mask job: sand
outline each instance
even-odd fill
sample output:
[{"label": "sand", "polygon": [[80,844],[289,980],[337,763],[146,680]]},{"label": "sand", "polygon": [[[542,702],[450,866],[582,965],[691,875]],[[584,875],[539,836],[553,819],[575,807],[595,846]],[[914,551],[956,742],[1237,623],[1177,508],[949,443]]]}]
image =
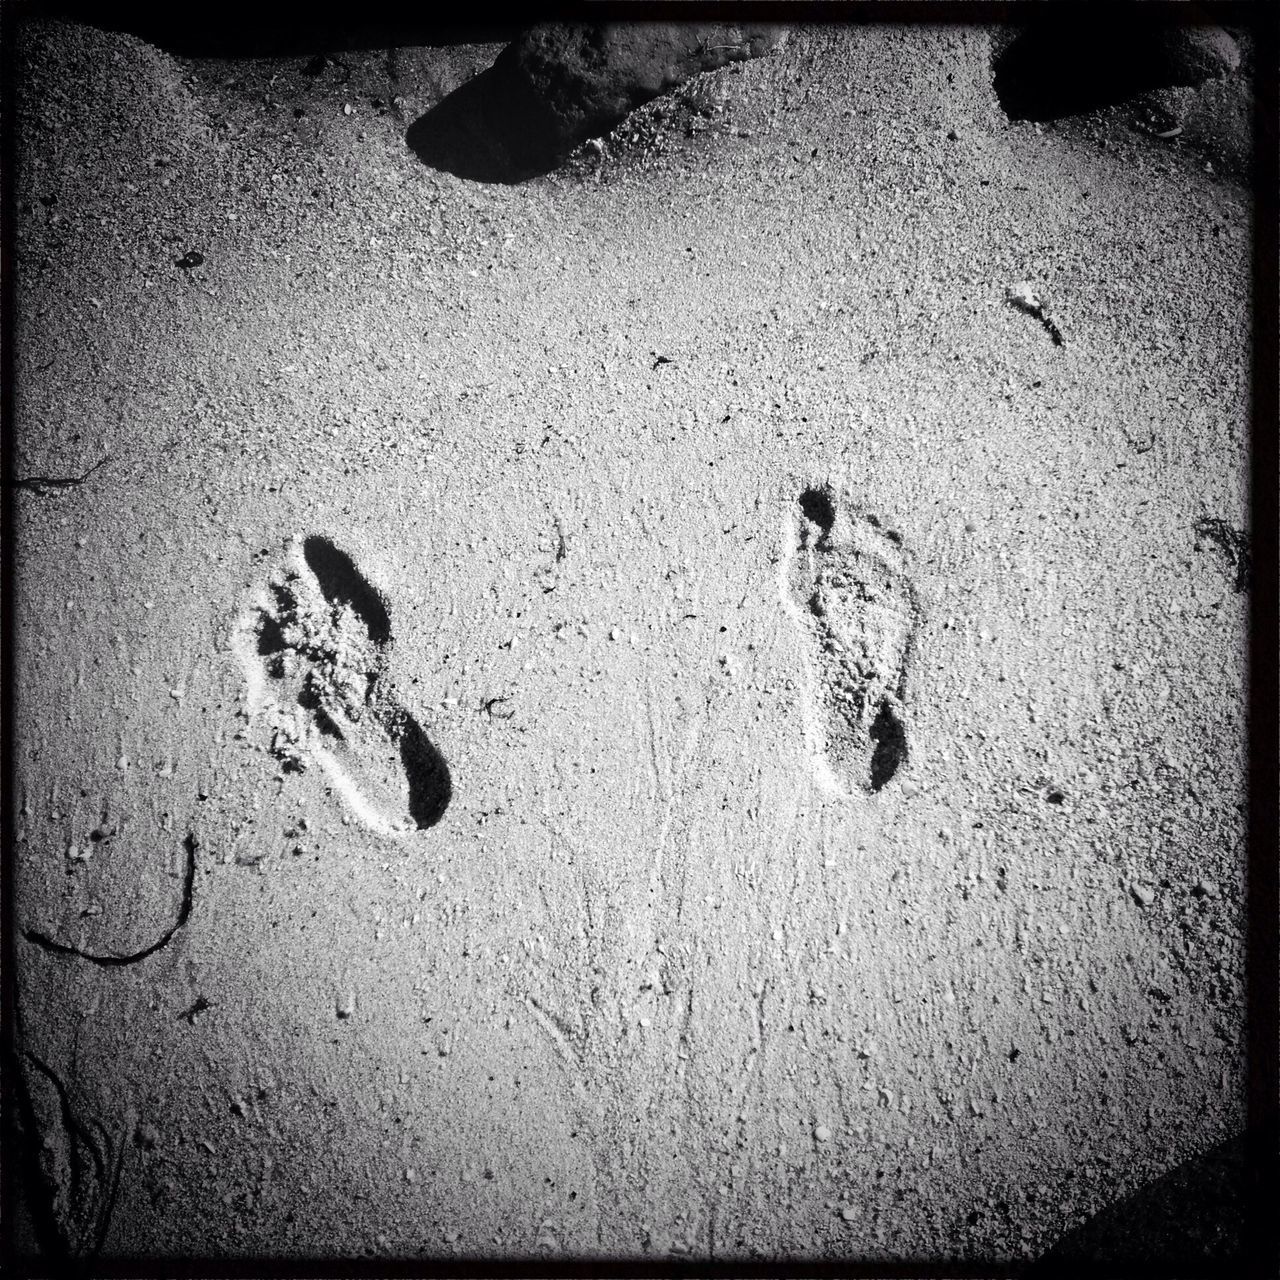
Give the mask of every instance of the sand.
[{"label": "sand", "polygon": [[[1133,105],[1051,125],[1009,121],[990,87],[991,32],[979,27],[797,28],[776,54],[700,77],[555,173],[507,187],[431,170],[405,146],[407,126],[497,55],[499,44],[245,61],[179,60],[130,37],[48,22],[24,33],[17,245],[16,519],[17,971],[30,1130],[45,1140],[21,1229],[25,1242],[120,1257],[757,1256],[1018,1261],[1243,1127],[1244,627],[1231,530],[1246,529],[1251,196],[1220,122],[1248,100],[1247,74],[1181,97],[1186,136],[1157,139]],[[1022,283],[1044,300],[1065,342],[1007,298]]]}]

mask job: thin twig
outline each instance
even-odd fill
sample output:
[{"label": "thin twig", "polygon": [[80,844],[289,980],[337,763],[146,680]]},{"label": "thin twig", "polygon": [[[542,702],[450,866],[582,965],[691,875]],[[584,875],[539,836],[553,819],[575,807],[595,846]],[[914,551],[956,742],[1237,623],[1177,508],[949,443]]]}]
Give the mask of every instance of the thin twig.
[{"label": "thin twig", "polygon": [[186,923],[192,910],[198,840],[190,832],[185,839],[186,865],[181,902],[176,922],[157,941],[140,951],[128,955],[89,952],[59,941],[40,931],[32,929],[23,930],[26,940],[47,950],[76,957],[104,967],[125,966],[145,959],[165,946]]},{"label": "thin twig", "polygon": [[77,487],[85,482],[99,469],[111,461],[110,455],[106,455],[80,476],[53,477],[47,476],[32,476],[15,478],[12,482],[13,488],[28,489],[38,493],[44,493],[51,490]]}]

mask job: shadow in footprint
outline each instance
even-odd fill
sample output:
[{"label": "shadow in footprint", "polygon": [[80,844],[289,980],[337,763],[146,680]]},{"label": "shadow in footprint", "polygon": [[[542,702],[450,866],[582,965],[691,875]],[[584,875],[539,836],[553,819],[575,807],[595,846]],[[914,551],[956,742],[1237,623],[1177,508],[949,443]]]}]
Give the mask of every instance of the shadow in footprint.
[{"label": "shadow in footprint", "polygon": [[401,712],[403,719],[397,730],[401,760],[409,787],[408,808],[410,816],[420,829],[432,826],[442,817],[452,797],[451,775],[444,757],[431,742],[413,717]]},{"label": "shadow in footprint", "polygon": [[871,791],[878,792],[891,780],[908,756],[906,728],[890,703],[886,700],[881,703],[877,714],[868,731],[868,735],[873,744],[869,768]]},{"label": "shadow in footprint", "polygon": [[488,183],[515,184],[549,172],[558,164],[562,153],[544,107],[522,83],[500,61],[454,91],[410,125],[405,137],[409,147],[425,164],[463,178]]},{"label": "shadow in footprint", "polygon": [[364,623],[372,641],[381,646],[389,642],[391,632],[389,613],[381,597],[360,573],[351,559],[324,537],[314,535],[305,539],[303,546],[304,557],[327,600],[332,604],[348,603]]},{"label": "shadow in footprint", "polygon": [[818,527],[824,533],[829,533],[837,517],[831,495],[821,489],[809,488],[800,495],[799,504],[805,517]]}]

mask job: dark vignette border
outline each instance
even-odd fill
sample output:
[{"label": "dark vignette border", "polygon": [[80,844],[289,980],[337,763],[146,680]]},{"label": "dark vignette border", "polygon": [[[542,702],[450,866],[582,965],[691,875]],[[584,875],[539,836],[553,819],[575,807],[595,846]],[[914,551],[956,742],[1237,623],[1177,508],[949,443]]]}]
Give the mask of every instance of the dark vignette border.
[{"label": "dark vignette border", "polygon": [[[1248,1124],[1245,1140],[1249,1235],[1246,1273],[1269,1279],[1280,1273],[1280,1220],[1272,1200],[1280,1181],[1280,868],[1277,864],[1278,723],[1277,528],[1280,409],[1280,308],[1277,295],[1280,218],[1280,121],[1275,67],[1280,66],[1280,7],[1263,0],[1144,0],[1143,18],[1159,24],[1202,19],[1252,26],[1256,45],[1254,144],[1253,345],[1251,424],[1251,538],[1255,569],[1250,608],[1248,722],[1249,768],[1247,943]],[[27,18],[58,16],[123,30],[140,23],[149,8],[139,0],[0,0],[0,763],[0,1031],[5,1064],[14,1062],[16,1003],[14,909],[14,567],[14,292],[16,29]],[[93,1272],[104,1277],[597,1276],[997,1277],[1044,1273],[1030,1265],[958,1265],[926,1261],[880,1265],[776,1259],[726,1262],[452,1258],[409,1262],[377,1261],[162,1259],[99,1260]],[[768,22],[1011,23],[1042,6],[1034,0],[559,0],[534,0],[519,10],[520,26],[548,20],[746,20]],[[374,47],[384,44],[508,36],[514,26],[504,4],[470,5],[467,23],[407,18],[392,5],[343,24],[331,23],[313,38],[330,47]],[[317,12],[234,0],[206,11],[211,28],[261,29],[267,52],[281,52]],[[0,1262],[11,1275],[56,1275],[57,1264],[23,1270],[11,1238],[17,1176],[11,1154],[0,1162]],[[1095,17],[1106,12],[1106,0],[1054,0],[1054,10]],[[1090,1277],[1164,1275],[1165,1269],[1089,1264]],[[4,1137],[14,1116],[12,1080],[4,1079]]]}]

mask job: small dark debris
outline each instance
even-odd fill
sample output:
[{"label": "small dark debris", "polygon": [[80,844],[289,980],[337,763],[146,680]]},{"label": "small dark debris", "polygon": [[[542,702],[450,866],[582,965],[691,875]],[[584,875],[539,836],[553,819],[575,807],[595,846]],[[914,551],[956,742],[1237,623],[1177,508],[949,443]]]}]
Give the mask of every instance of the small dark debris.
[{"label": "small dark debris", "polygon": [[1228,564],[1235,569],[1234,588],[1237,593],[1247,591],[1251,580],[1251,555],[1247,533],[1229,525],[1219,517],[1206,517],[1195,521],[1194,530],[1196,538],[1195,547],[1197,551],[1202,549],[1202,540],[1206,540],[1218,546],[1227,558]]},{"label": "small dark debris", "polygon": [[181,257],[175,260],[175,265],[181,268],[188,270],[198,267],[204,263],[205,259],[204,255],[196,250],[189,250]]},{"label": "small dark debris", "polygon": [[1007,1057],[1010,1063],[1015,1063],[1021,1055],[1021,1051],[1015,1046],[1009,1050]]},{"label": "small dark debris", "polygon": [[1048,792],[1046,796],[1046,802],[1057,805],[1062,805],[1066,798],[1063,792],[1055,789]]},{"label": "small dark debris", "polygon": [[197,1016],[212,1007],[211,1002],[202,995],[199,995],[191,1006],[186,1010],[178,1014],[176,1020],[188,1022],[189,1025],[194,1026]]},{"label": "small dark debris", "polygon": [[1064,334],[1044,303],[1028,291],[1019,289],[1011,291],[1008,296],[1008,302],[1018,310],[1038,320],[1056,346],[1066,345]]},{"label": "small dark debris", "polygon": [[664,355],[656,355],[656,358],[652,367],[655,370],[662,365],[675,363],[674,359],[667,357]]},{"label": "small dark debris", "polygon": [[501,695],[481,700],[481,709],[492,718],[507,720],[514,719],[515,711],[495,712],[494,707],[500,704],[509,702],[511,699],[509,695]]}]

